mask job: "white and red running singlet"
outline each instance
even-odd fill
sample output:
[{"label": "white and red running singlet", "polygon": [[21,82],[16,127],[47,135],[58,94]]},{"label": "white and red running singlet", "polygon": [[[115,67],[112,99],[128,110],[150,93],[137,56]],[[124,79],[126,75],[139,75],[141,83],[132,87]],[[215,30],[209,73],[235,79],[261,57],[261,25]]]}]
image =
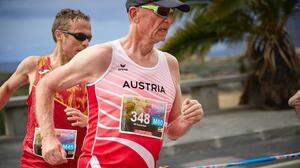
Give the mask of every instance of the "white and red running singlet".
[{"label": "white and red running singlet", "polygon": [[89,123],[87,129],[87,134],[83,146],[83,153],[79,159],[78,168],[84,168],[88,167],[95,168],[152,168],[156,167],[157,162],[162,145],[164,132],[167,125],[169,116],[175,97],[176,92],[165,54],[155,48],[155,52],[158,58],[158,63],[153,67],[149,68],[143,67],[137,64],[128,57],[118,40],[112,42],[112,46],[113,50],[111,63],[106,72],[95,82],[87,86],[89,104]]}]

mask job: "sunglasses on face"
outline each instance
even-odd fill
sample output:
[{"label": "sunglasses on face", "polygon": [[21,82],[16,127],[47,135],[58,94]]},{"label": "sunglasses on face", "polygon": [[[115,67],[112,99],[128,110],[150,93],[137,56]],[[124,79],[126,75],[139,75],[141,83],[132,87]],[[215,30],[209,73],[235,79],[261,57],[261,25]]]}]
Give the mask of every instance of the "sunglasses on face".
[{"label": "sunglasses on face", "polygon": [[70,35],[72,35],[76,40],[81,41],[85,41],[87,38],[89,42],[90,40],[91,42],[92,36],[89,36],[83,33],[74,33],[65,31],[61,31],[64,33]]},{"label": "sunglasses on face", "polygon": [[156,14],[164,18],[168,17],[168,16],[173,14],[174,13],[174,9],[172,8],[168,8],[159,6],[151,5],[142,5],[141,8],[151,10]]}]

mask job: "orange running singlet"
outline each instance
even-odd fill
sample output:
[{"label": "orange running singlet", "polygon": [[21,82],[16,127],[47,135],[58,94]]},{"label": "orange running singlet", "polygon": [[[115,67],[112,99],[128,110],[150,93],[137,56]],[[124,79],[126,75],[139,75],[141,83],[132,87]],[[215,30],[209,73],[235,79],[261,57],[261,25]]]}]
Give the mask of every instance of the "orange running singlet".
[{"label": "orange running singlet", "polygon": [[64,110],[67,106],[78,109],[85,114],[87,114],[87,92],[85,84],[80,84],[71,88],[65,90],[55,94],[54,101],[54,118],[55,128],[66,129],[77,130],[77,135],[76,148],[75,159],[68,159],[68,163],[57,166],[52,166],[46,163],[41,157],[34,154],[33,149],[33,144],[35,128],[39,127],[38,126],[35,116],[35,87],[41,78],[45,75],[52,70],[50,62],[50,58],[45,56],[40,58],[37,68],[34,85],[27,100],[28,110],[28,118],[26,128],[26,134],[23,143],[21,163],[21,168],[76,168],[78,159],[81,152],[81,149],[84,137],[86,133],[86,128],[74,127],[70,125],[72,124],[68,121]]}]

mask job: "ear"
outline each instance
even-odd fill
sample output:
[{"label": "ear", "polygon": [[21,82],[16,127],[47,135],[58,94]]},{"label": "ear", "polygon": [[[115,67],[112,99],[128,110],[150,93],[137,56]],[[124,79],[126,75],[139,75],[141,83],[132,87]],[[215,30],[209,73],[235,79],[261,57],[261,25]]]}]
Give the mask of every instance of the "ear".
[{"label": "ear", "polygon": [[56,38],[57,41],[62,41],[63,35],[63,33],[61,31],[57,30],[55,30],[54,34]]},{"label": "ear", "polygon": [[128,13],[130,20],[130,21],[134,21],[132,22],[137,23],[139,20],[138,15],[138,11],[137,7],[130,7]]}]

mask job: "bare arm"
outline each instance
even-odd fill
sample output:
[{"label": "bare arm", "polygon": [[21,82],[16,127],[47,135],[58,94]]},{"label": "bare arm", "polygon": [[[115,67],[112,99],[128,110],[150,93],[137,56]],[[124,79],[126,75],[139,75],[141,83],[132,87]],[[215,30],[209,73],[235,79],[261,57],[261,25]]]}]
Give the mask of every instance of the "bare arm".
[{"label": "bare arm", "polygon": [[54,128],[53,113],[53,95],[57,92],[71,87],[82,82],[83,81],[87,81],[91,82],[104,73],[110,63],[111,55],[111,47],[107,45],[98,45],[86,49],[79,53],[67,64],[56,69],[44,77],[39,83],[36,90],[36,117],[41,131],[41,135],[43,138],[42,144],[43,146],[43,156],[45,160],[49,163],[54,165],[59,164],[66,162],[65,154],[60,144],[55,136]]},{"label": "bare arm", "polygon": [[173,56],[169,55],[168,56],[168,61],[174,84],[176,91],[175,101],[174,101],[172,109],[170,116],[170,124],[168,125],[167,132],[169,138],[173,140],[175,140],[180,137],[184,135],[190,128],[192,125],[198,122],[202,119],[203,115],[203,110],[201,104],[196,100],[192,100],[188,99],[184,100],[182,104],[181,105],[182,94],[181,96],[180,79],[179,66],[177,61]]},{"label": "bare arm", "polygon": [[39,57],[30,56],[23,60],[18,66],[16,70],[12,76],[0,87],[0,109],[2,109],[5,105],[9,99],[12,94],[20,87],[28,83],[29,83],[29,73],[31,73],[35,70],[38,58]]}]

